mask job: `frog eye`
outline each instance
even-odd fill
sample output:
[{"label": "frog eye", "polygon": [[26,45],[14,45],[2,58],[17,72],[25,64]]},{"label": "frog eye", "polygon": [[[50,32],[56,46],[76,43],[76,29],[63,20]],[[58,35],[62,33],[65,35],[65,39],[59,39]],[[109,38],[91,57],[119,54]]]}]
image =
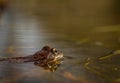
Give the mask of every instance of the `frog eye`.
[{"label": "frog eye", "polygon": [[52,53],[56,53],[58,51],[54,48],[52,48]]}]

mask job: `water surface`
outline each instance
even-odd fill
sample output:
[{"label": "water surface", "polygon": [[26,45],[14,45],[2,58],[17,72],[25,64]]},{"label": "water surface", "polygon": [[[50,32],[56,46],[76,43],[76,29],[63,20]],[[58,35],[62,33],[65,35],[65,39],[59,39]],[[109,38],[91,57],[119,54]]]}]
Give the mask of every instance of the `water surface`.
[{"label": "water surface", "polygon": [[[45,45],[49,45],[63,51],[63,52],[66,57],[64,63],[56,72],[52,73],[34,65],[31,63],[16,64],[6,63],[0,63],[0,78],[2,83],[40,83],[38,82],[46,83],[50,82],[59,83],[63,82],[64,83],[111,83],[120,83],[120,72],[118,68],[120,61],[119,63],[118,55],[109,60],[109,57],[101,62],[97,61],[96,58],[106,55],[109,55],[110,52],[114,50],[119,50],[120,39],[119,34],[120,36],[119,12],[113,9],[114,5],[112,2],[108,2],[104,0],[101,0],[98,4],[98,2],[93,3],[88,1],[88,2],[83,1],[79,0],[75,1],[71,0],[70,1],[66,0],[57,1],[53,0],[49,1],[49,0],[42,1],[36,0],[23,1],[19,0],[12,0],[8,3],[10,4],[8,9],[1,17],[0,22],[1,20],[0,29],[0,53],[1,57],[24,56],[28,56],[26,55],[32,54],[38,50],[39,50]],[[85,65],[88,63],[84,61],[88,58],[93,59],[87,67]],[[112,68],[116,70],[108,70]]]}]

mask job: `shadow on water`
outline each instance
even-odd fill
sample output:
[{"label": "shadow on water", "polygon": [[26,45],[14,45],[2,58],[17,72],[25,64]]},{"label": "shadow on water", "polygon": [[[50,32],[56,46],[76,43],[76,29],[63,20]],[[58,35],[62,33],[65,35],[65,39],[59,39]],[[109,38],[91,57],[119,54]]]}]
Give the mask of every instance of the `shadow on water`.
[{"label": "shadow on water", "polygon": [[[59,83],[63,82],[74,83],[109,83],[111,82],[118,83],[120,82],[119,55],[118,49],[120,49],[119,45],[120,41],[120,32],[119,15],[117,19],[116,17],[118,13],[113,12],[114,10],[114,4],[112,4],[112,0],[109,2],[106,0],[102,0],[98,2],[85,1],[79,0],[73,1],[75,0],[60,0],[62,1],[48,0],[43,1],[41,0],[29,0],[29,2],[26,0],[23,1],[19,0],[11,0],[9,4],[9,8],[0,19],[0,53],[1,57],[18,56],[26,56],[33,53],[41,48],[45,45],[49,45],[57,48],[58,49],[62,50],[66,58],[65,59],[64,63],[57,71],[53,73],[43,70],[42,68],[31,65],[31,63],[18,64],[4,63],[0,63],[0,82],[5,83],[38,83],[40,82],[45,83],[50,82]],[[114,56],[109,53],[113,50],[117,50],[118,54]],[[103,58],[101,61],[99,57]],[[106,55],[106,58],[102,55]]]}]

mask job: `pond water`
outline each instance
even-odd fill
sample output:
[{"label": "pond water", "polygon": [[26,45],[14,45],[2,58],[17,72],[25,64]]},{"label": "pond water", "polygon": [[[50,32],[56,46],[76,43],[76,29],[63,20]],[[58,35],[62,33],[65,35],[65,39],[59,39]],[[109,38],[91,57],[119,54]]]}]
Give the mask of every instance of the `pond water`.
[{"label": "pond water", "polygon": [[[119,62],[120,56],[118,51],[115,57],[113,53],[113,55],[109,57],[110,53],[114,50],[119,50],[120,48],[119,43],[120,45],[120,26],[119,22],[120,22],[119,10],[115,9],[118,1],[109,2],[109,0],[102,0],[98,2],[94,2],[78,0],[74,1],[75,0],[57,0],[59,1],[53,0],[23,0],[25,1],[19,0],[10,0],[8,9],[1,15],[0,24],[0,53],[1,57],[24,56],[30,55],[39,50],[44,46],[47,45],[51,46],[63,51],[65,57],[64,64],[60,67],[53,73],[52,73],[34,65],[31,63],[16,64],[6,63],[0,63],[0,82],[3,83],[47,83],[51,82],[52,83],[62,83],[60,82],[67,83],[120,83],[120,60]],[[109,56],[104,59],[104,55]],[[103,57],[101,61],[99,57]]]}]

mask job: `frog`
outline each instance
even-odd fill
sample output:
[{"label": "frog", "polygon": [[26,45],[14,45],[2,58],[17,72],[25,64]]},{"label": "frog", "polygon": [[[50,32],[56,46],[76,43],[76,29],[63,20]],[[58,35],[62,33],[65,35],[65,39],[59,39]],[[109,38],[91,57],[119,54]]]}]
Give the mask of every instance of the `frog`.
[{"label": "frog", "polygon": [[29,59],[34,61],[34,65],[40,66],[47,70],[49,69],[50,71],[54,72],[63,62],[64,56],[63,58],[63,53],[62,52],[55,49],[56,48],[51,48],[48,46],[44,46],[46,47],[43,47],[41,51],[39,51],[34,54],[33,55],[32,59]]},{"label": "frog", "polygon": [[53,71],[57,70],[58,67],[62,64],[63,64],[64,57],[62,52],[58,50],[55,49],[57,48],[53,48],[49,46],[44,46],[41,50],[34,53],[34,54],[22,57],[14,57],[4,58],[0,58],[0,62],[3,61],[12,62],[19,63],[32,62],[35,64],[33,65],[39,66],[45,69],[46,70],[50,70],[51,72],[55,72]]}]

